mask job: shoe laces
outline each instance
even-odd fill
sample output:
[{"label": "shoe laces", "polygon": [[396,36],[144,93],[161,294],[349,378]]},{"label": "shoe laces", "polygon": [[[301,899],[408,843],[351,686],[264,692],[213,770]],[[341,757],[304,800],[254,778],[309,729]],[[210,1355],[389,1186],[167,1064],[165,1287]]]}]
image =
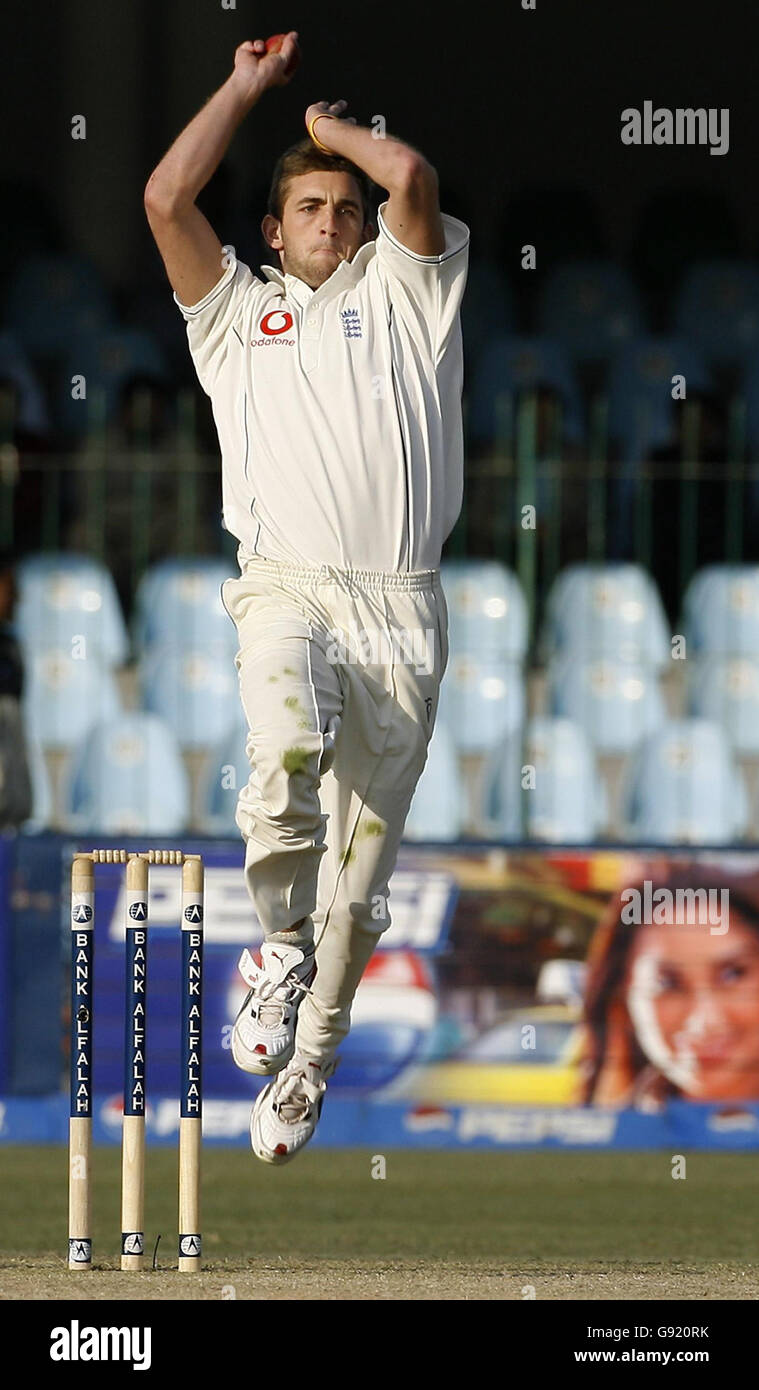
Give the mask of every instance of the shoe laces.
[{"label": "shoe laces", "polygon": [[294,1059],[277,1078],[272,1099],[281,1118],[290,1123],[306,1119],[310,1112],[326,1089],[326,1078],[334,1072],[336,1063],[327,1066],[325,1070],[319,1072],[320,1078],[316,1083],[310,1079],[307,1073],[310,1068],[308,1062],[300,1061]]},{"label": "shoe laces", "polygon": [[275,1026],[284,1018],[284,1006],[292,1002],[299,993],[308,994],[312,993],[311,988],[300,979],[293,968],[284,976],[271,973],[270,969],[257,965],[246,949],[240,960],[239,970],[243,978],[250,986],[252,999],[264,1001],[258,1011],[258,1020],[266,1026]]}]

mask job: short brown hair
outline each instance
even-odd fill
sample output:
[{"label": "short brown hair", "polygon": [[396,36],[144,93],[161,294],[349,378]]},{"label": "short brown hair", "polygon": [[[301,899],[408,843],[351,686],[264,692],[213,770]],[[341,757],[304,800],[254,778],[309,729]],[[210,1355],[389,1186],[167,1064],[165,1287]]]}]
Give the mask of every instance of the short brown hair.
[{"label": "short brown hair", "polygon": [[363,208],[364,222],[374,222],[374,185],[363,170],[345,157],[325,154],[317,148],[308,136],[287,149],[278,159],[274,169],[268,199],[267,212],[281,222],[290,180],[299,175],[314,171],[344,172],[352,176],[358,184]]}]

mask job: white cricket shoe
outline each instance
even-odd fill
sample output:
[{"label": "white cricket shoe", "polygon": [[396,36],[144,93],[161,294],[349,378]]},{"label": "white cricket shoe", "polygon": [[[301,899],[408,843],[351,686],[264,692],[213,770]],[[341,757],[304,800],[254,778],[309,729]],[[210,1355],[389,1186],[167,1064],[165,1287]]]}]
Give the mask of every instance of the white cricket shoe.
[{"label": "white cricket shoe", "polygon": [[241,975],[250,988],[235,1021],[232,1036],[232,1053],[237,1066],[247,1072],[258,1075],[271,1075],[282,1069],[293,1055],[298,1008],[315,977],[316,965],[313,945],[307,950],[277,942],[265,942],[261,948],[261,967],[257,966],[247,949],[241,956],[238,966]]},{"label": "white cricket shoe", "polygon": [[296,1053],[283,1071],[260,1092],[252,1111],[250,1125],[251,1146],[256,1157],[271,1164],[282,1164],[291,1160],[312,1137],[321,1113],[327,1080],[336,1070],[337,1060],[319,1064],[301,1054]]}]

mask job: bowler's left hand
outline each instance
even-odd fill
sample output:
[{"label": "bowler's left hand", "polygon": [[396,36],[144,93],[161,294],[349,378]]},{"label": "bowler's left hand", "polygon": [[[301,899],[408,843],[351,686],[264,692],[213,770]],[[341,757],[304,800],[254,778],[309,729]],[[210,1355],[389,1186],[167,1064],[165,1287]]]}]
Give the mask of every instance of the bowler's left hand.
[{"label": "bowler's left hand", "polygon": [[[347,101],[343,100],[331,103],[325,100],[311,104],[307,109],[305,115],[305,124],[308,131],[311,122],[317,115],[327,115],[342,119],[349,123],[356,124],[356,118],[343,116],[344,111],[347,106]],[[318,139],[318,131],[315,132]]]}]

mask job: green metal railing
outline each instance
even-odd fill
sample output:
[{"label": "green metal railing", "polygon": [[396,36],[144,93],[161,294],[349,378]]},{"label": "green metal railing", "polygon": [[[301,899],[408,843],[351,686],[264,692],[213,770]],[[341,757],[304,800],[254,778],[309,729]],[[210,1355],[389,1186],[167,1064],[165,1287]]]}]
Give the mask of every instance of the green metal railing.
[{"label": "green metal railing", "polygon": [[104,393],[94,393],[88,404],[89,435],[79,448],[69,453],[19,453],[13,441],[15,432],[13,402],[0,390],[0,545],[25,551],[81,550],[104,562],[115,572],[123,598],[131,604],[140,578],[149,564],[170,554],[220,553],[233,562],[238,542],[221,527],[221,474],[219,457],[199,446],[195,391],[183,392],[177,399],[177,423],[168,440],[156,448],[151,445],[149,392],[135,394],[128,448],[123,434],[108,421]]},{"label": "green metal railing", "polygon": [[[505,393],[495,401],[496,435],[491,449],[467,458],[464,507],[445,549],[445,557],[493,556],[517,571],[534,618],[558,571],[573,560],[597,562],[620,557],[635,561],[655,574],[676,558],[676,578],[669,587],[682,595],[695,570],[705,563],[759,561],[759,543],[753,540],[759,516],[759,459],[746,451],[746,402],[738,396],[730,401],[728,438],[723,462],[706,464],[697,457],[702,425],[702,403],[683,401],[680,456],[665,463],[642,461],[634,466],[614,459],[610,448],[608,400],[599,394],[590,403],[587,451],[574,459],[562,449],[561,407],[552,402],[540,448],[537,440],[538,398],[530,392],[516,401]],[[535,506],[538,520],[534,530],[524,523],[522,507]],[[721,536],[715,540],[714,499],[721,515]],[[647,422],[642,408],[636,425],[645,438]]]},{"label": "green metal railing", "polygon": [[[759,559],[753,539],[759,514],[759,461],[746,452],[746,403],[738,396],[730,402],[728,440],[724,462],[705,464],[697,456],[702,423],[700,402],[683,402],[681,458],[663,464],[641,463],[633,469],[614,461],[610,451],[608,402],[603,395],[592,399],[589,410],[587,451],[571,458],[563,447],[562,411],[557,403],[540,404],[534,392],[517,399],[504,392],[495,403],[495,439],[488,451],[467,451],[463,508],[443,556],[492,556],[515,570],[522,583],[532,619],[538,619],[544,597],[559,570],[573,560],[601,561],[613,557],[622,533],[627,543],[626,556],[654,571],[676,554],[676,581],[680,595],[703,560],[704,529],[710,529],[710,561]],[[0,390],[0,545],[32,550],[85,550],[117,570],[121,592],[129,602],[147,565],[167,554],[220,553],[234,561],[236,541],[221,528],[221,478],[219,457],[200,444],[195,390],[178,395],[175,427],[169,444],[151,448],[150,395],[134,396],[129,449],[107,418],[105,398],[95,395],[88,405],[90,428],[85,444],[73,453],[19,454],[14,444],[14,400]],[[672,515],[662,515],[659,490],[666,483],[677,502]],[[712,504],[716,496],[721,513],[721,541],[715,543]],[[618,498],[627,481],[623,514]],[[463,400],[466,436],[468,401]]]}]

